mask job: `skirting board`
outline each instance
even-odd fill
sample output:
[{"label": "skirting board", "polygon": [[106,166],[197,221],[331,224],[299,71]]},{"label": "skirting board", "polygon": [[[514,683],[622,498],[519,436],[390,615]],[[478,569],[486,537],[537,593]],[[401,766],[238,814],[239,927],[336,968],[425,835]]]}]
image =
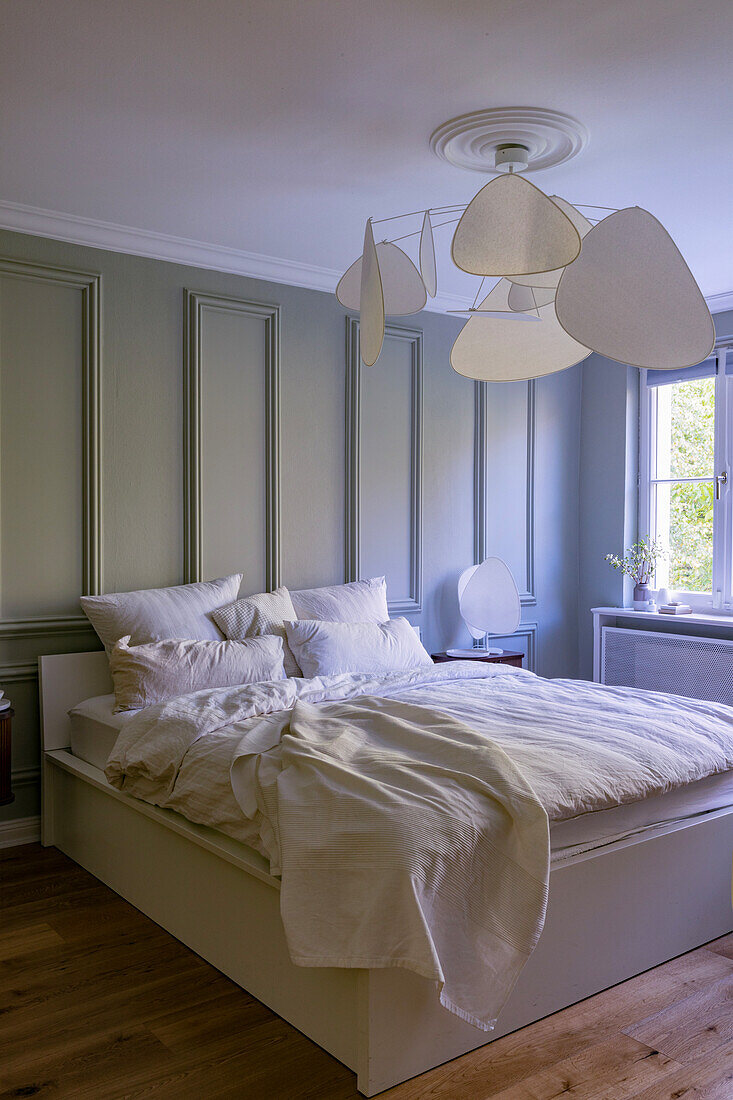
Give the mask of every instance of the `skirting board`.
[{"label": "skirting board", "polygon": [[0,849],[34,843],[40,842],[41,829],[40,816],[32,816],[0,823]]},{"label": "skirting board", "polygon": [[299,968],[290,963],[279,913],[279,892],[270,876],[242,853],[250,851],[220,835],[110,789],[102,774],[62,750],[47,753],[44,760],[44,842],[55,845],[357,1073],[359,1090],[372,1097],[386,1088],[730,931],[733,926],[730,893],[733,810],[717,811],[662,836],[629,843],[620,842],[553,868],[547,922],[539,945],[522,974],[492,1036],[478,1032],[439,1007],[433,984],[403,970],[350,970]]}]

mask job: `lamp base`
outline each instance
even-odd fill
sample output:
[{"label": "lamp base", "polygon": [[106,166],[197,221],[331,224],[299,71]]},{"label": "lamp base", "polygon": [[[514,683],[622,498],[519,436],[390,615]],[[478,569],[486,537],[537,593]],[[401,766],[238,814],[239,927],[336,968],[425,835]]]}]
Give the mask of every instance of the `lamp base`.
[{"label": "lamp base", "polygon": [[448,656],[456,658],[470,659],[483,658],[503,655],[504,650],[496,647],[489,647],[487,648],[472,648],[468,649],[454,648],[448,649],[446,652]]}]

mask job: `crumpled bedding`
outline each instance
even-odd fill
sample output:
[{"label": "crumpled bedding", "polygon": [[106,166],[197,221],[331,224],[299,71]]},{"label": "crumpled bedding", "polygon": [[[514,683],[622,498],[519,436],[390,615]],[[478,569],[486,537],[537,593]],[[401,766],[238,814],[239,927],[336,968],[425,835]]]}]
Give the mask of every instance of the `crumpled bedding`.
[{"label": "crumpled bedding", "polygon": [[490,1028],[541,931],[547,892],[549,847],[547,823],[660,794],[733,766],[733,709],[718,704],[567,680],[546,680],[506,666],[457,662],[379,678],[349,676],[287,681],[195,693],[146,710],[126,726],[108,762],[107,777],[113,785],[147,801],[187,812],[178,799],[181,786],[196,789],[195,762],[215,740],[231,762],[232,819],[239,809],[247,831],[282,876],[281,909],[291,954],[302,965],[406,966],[437,981],[443,1005],[480,1028]]}]

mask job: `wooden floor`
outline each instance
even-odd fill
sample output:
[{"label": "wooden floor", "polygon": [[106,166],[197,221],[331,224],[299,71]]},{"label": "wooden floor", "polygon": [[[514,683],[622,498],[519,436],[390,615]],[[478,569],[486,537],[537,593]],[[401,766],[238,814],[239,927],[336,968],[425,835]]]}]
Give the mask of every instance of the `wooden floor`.
[{"label": "wooden floor", "polygon": [[[37,1096],[87,1098],[141,1097],[210,1099],[220,1097],[269,1100],[343,1100],[358,1097],[353,1074],[54,849],[31,846],[0,851],[0,1098]],[[382,1094],[390,1100],[547,1100],[566,1096],[579,1100],[733,1100],[733,936],[728,936]]]}]

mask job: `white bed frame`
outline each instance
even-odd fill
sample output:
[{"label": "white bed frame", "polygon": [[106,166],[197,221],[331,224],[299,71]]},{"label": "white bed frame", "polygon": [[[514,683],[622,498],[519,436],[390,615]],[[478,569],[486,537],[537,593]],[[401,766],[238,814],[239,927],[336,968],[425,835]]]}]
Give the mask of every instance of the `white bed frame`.
[{"label": "white bed frame", "polygon": [[40,657],[43,746],[42,844],[58,848],[357,1073],[359,1090],[368,1097],[732,930],[730,885],[733,844],[733,809],[720,810],[676,825],[665,834],[629,839],[553,865],[548,912],[544,932],[491,1036],[480,1032],[440,1008],[433,983],[402,969],[366,970],[299,968],[290,963],[279,912],[279,884],[257,853],[219,833],[115,791],[100,771],[70,754],[69,708],[82,700],[112,691],[104,652]]}]

